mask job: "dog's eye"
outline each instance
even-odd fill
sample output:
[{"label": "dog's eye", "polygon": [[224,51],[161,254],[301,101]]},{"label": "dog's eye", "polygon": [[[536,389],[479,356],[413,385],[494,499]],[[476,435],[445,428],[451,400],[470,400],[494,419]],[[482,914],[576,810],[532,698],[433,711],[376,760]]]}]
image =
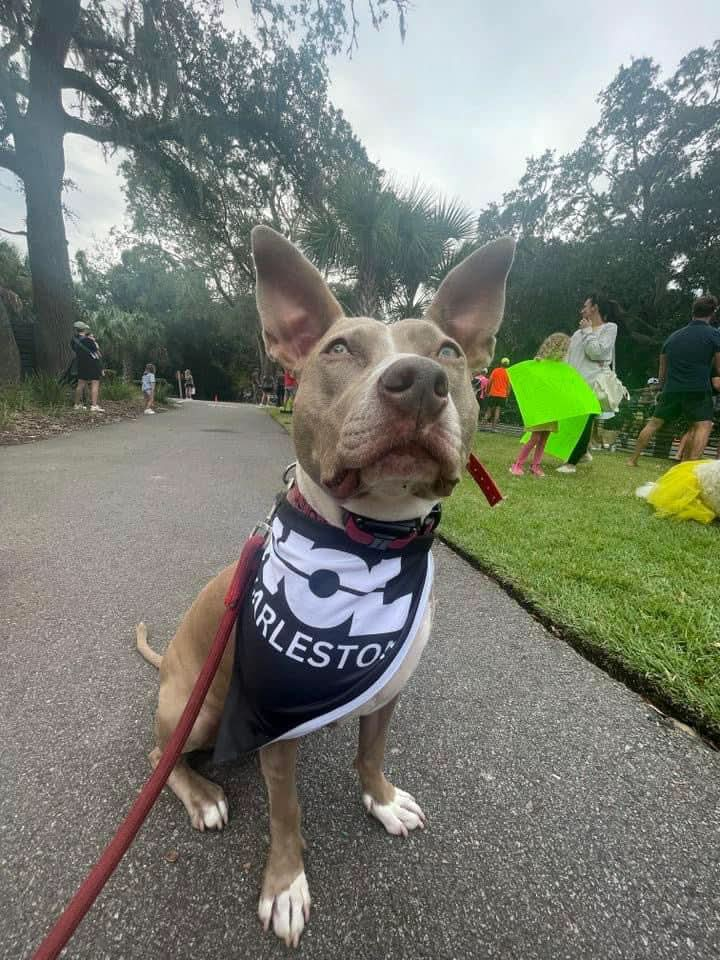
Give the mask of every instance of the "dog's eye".
[{"label": "dog's eye", "polygon": [[344,354],[349,354],[350,352],[348,345],[344,340],[336,340],[328,346],[325,352],[331,354],[339,355]]},{"label": "dog's eye", "polygon": [[457,359],[461,356],[459,351],[454,345],[447,343],[442,346],[438,352],[438,357],[448,359]]}]

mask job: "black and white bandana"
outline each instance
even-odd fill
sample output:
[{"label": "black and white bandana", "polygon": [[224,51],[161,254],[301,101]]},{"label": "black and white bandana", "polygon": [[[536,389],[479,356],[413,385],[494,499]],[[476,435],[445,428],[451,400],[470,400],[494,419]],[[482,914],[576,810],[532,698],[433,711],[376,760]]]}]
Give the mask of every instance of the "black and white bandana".
[{"label": "black and white bandana", "polygon": [[300,737],[352,713],[375,696],[396,673],[412,645],[427,608],[433,579],[432,534],[420,535],[400,548],[379,549],[353,541],[344,530],[311,519],[285,501],[279,507],[257,576],[243,604],[236,628],[236,643],[233,673],[215,749],[215,760],[227,761],[276,740]]}]

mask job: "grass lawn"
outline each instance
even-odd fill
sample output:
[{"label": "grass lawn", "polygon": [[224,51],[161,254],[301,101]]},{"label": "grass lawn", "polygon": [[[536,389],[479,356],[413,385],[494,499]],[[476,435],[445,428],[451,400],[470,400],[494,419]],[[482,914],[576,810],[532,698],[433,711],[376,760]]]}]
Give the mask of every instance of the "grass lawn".
[{"label": "grass lawn", "polygon": [[[591,658],[617,671],[638,688],[654,695],[685,719],[696,723],[717,740],[720,735],[720,527],[656,519],[651,508],[633,495],[637,485],[666,471],[672,463],[643,457],[637,470],[626,466],[627,455],[598,452],[591,465],[578,467],[576,475],[556,475],[552,458],[545,458],[546,478],[513,478],[507,471],[518,450],[518,439],[497,434],[477,433],[475,450],[502,490],[506,500],[492,509],[468,474],[444,507],[441,535],[514,592],[537,613],[562,631]],[[270,407],[269,413],[290,431],[292,418]]]},{"label": "grass lawn", "polygon": [[518,440],[481,432],[476,437],[475,452],[493,475],[506,499],[492,510],[468,475],[445,505],[441,530],[444,537],[521,596],[535,610],[572,635],[572,640],[596,660],[617,666],[639,686],[673,704],[677,711],[717,737],[720,733],[720,527],[658,519],[648,505],[633,495],[638,484],[661,475],[672,463],[644,458],[636,470],[626,465],[627,455],[598,452],[591,465],[579,466],[576,475],[557,475],[551,467],[557,462],[546,457],[546,478],[513,478],[507,471],[518,450]]}]

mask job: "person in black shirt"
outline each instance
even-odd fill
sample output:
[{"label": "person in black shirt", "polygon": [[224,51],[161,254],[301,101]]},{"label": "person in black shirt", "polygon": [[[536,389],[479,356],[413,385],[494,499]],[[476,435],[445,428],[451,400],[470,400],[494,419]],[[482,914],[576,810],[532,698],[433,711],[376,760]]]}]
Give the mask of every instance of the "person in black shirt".
[{"label": "person in black shirt", "polygon": [[713,296],[704,296],[697,299],[693,305],[691,322],[671,335],[663,346],[660,358],[659,377],[662,388],[653,416],[638,436],[633,454],[628,463],[637,466],[640,455],[654,435],[666,421],[684,418],[690,422],[692,433],[683,451],[683,459],[699,459],[704,452],[713,424],[712,378],[720,375],[720,331],[710,324],[718,308],[718,301]]},{"label": "person in black shirt", "polygon": [[104,413],[104,409],[98,405],[99,382],[103,374],[103,367],[102,354],[89,326],[82,321],[78,321],[73,324],[74,333],[71,343],[71,347],[77,357],[77,373],[78,377],[74,410],[84,410],[83,395],[86,384],[89,384],[91,405],[90,411],[96,413]]}]

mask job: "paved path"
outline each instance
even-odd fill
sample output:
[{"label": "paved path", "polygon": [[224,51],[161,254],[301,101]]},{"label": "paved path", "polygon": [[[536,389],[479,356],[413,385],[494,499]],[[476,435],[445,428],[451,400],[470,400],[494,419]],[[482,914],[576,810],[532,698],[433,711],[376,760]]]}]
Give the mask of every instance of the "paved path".
[{"label": "paved path", "polygon": [[[720,955],[720,755],[658,725],[644,703],[552,637],[500,590],[441,546],[437,551],[439,608],[434,639],[396,717],[389,758],[390,776],[420,799],[430,819],[427,832],[404,841],[389,837],[362,810],[351,766],[354,730],[321,731],[301,749],[301,790],[314,914],[300,950],[307,960],[495,958],[705,960]],[[0,958],[26,958],[107,840],[145,777],[157,679],[133,650],[133,625],[144,617],[162,643],[209,575],[236,556],[241,542],[276,490],[291,448],[285,434],[258,409],[196,403],[170,414],[0,451],[1,516],[0,586]],[[282,944],[260,932],[254,913],[267,840],[264,796],[254,760],[218,772],[231,800],[231,826],[221,835],[195,833],[175,797],[164,794],[133,847],[65,954],[74,960],[254,960],[285,955]]]}]

